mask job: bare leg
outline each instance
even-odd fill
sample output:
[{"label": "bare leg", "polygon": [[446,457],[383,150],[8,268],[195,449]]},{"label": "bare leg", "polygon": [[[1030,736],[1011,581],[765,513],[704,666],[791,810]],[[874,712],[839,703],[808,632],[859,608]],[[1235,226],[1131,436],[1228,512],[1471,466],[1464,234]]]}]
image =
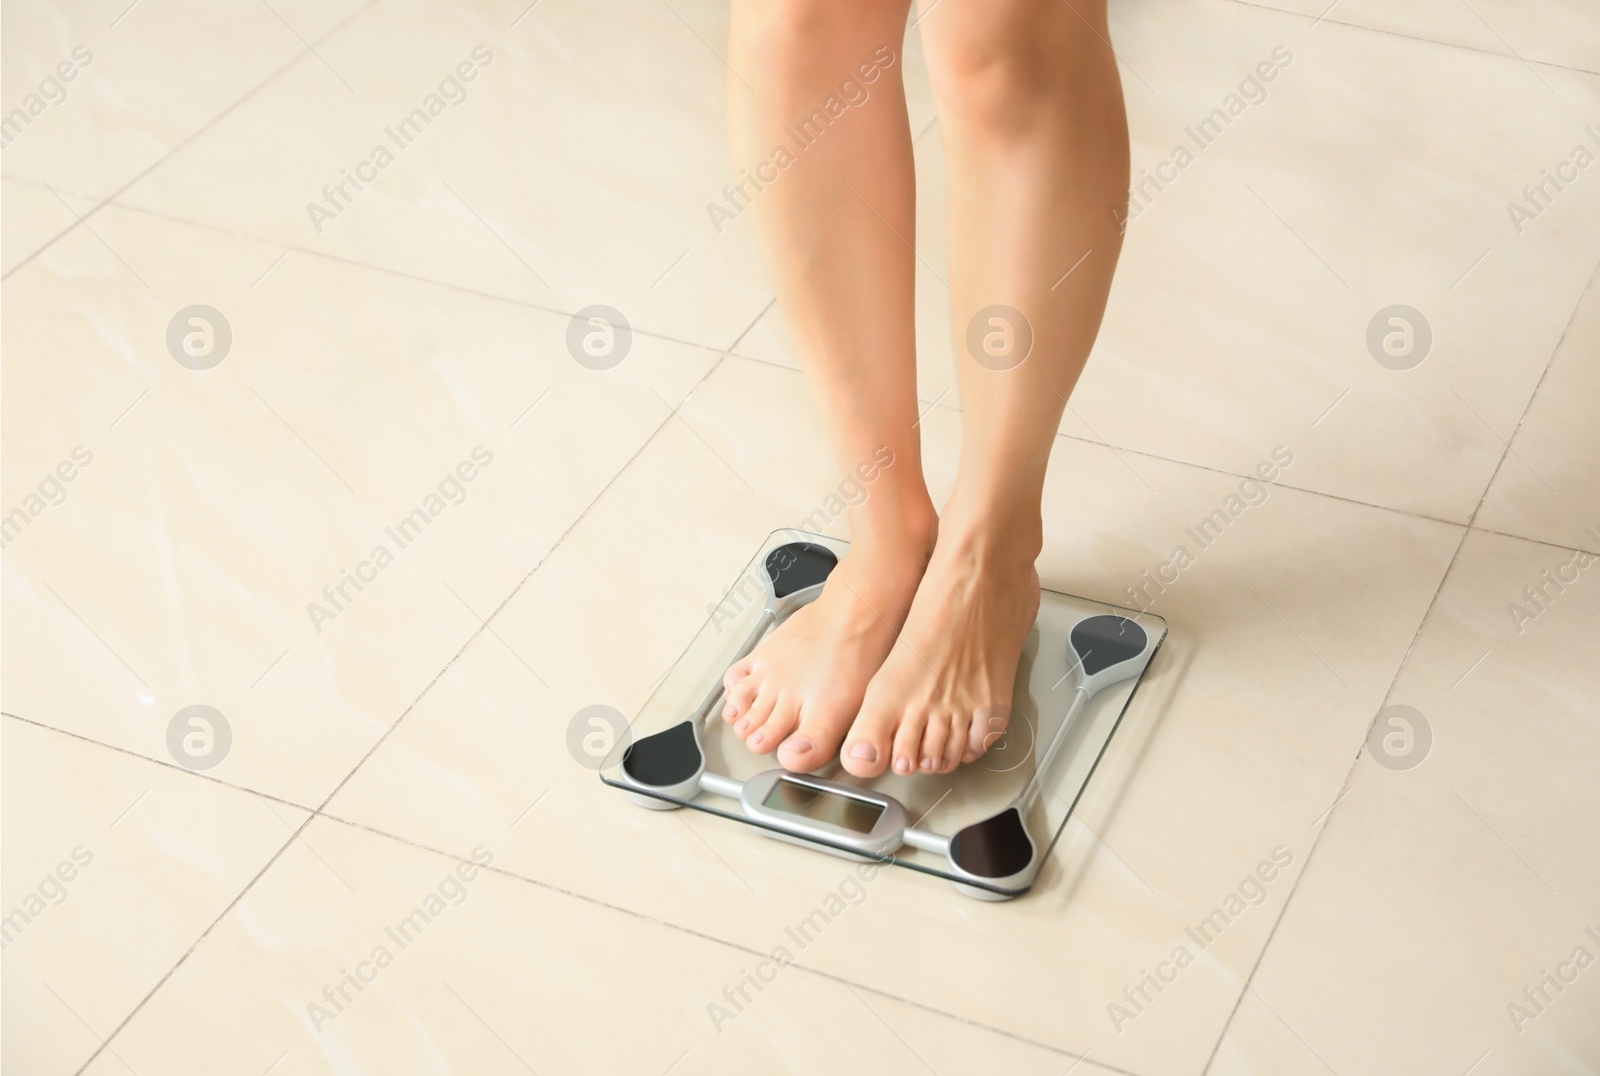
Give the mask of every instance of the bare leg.
[{"label": "bare leg", "polygon": [[850,509],[851,548],[816,602],[800,611],[727,674],[728,704],[723,716],[757,753],[779,749],[779,760],[792,770],[811,771],[830,761],[859,707],[869,679],[889,653],[927,562],[935,516],[923,481],[917,428],[913,314],[913,255],[904,240],[914,235],[914,175],[899,56],[910,0],[734,0],[729,65],[743,77],[729,76],[730,127],[735,164],[766,182],[752,198],[756,224],[783,311],[801,354],[841,473],[864,478],[865,500]]},{"label": "bare leg", "polygon": [[[956,487],[941,516],[937,545],[897,644],[873,680],[841,756],[850,773],[873,777],[892,763],[895,772],[946,772],[979,756],[1005,726],[1020,650],[1037,612],[1040,584],[1033,564],[1042,547],[1041,499],[1048,456],[1066,403],[1098,331],[1121,241],[1111,208],[1123,209],[1128,179],[1128,142],[1119,77],[1108,41],[1103,0],[921,0],[928,13],[921,24],[948,161],[951,284],[963,415],[963,435]],[[968,350],[969,326],[980,312],[998,304],[1020,312],[1022,319],[985,312],[978,337],[1011,331],[1014,346],[1032,335],[1031,351]]]}]

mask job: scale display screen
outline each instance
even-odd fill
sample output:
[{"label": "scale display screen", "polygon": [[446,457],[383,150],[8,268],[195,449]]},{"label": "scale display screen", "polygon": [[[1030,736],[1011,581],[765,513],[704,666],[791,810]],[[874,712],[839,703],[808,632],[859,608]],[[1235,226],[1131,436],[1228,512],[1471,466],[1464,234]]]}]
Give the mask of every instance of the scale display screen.
[{"label": "scale display screen", "polygon": [[784,778],[779,778],[764,801],[763,806],[777,811],[810,819],[862,834],[871,833],[885,809],[883,805],[830,792]]}]

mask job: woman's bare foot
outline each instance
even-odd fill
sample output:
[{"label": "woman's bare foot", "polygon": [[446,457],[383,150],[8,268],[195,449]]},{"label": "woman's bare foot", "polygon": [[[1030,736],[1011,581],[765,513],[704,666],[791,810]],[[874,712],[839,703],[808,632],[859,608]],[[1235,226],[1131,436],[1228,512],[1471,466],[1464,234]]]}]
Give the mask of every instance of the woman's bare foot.
[{"label": "woman's bare foot", "polygon": [[868,683],[891,650],[928,561],[935,523],[931,502],[923,509],[878,519],[853,528],[851,548],[831,574],[819,598],[793,614],[744,659],[729,668],[724,679],[728,699],[722,715],[753,751],[764,754],[777,749],[779,762],[794,772],[811,772],[830,762],[860,707]]},{"label": "woman's bare foot", "polygon": [[840,756],[845,770],[860,777],[875,777],[891,765],[897,774],[950,772],[961,762],[977,759],[1003,730],[1010,715],[1013,685],[1023,645],[1037,615],[1041,592],[1034,564],[1039,548],[1038,527],[1017,526],[992,514],[964,512],[953,502],[941,520],[937,544],[896,645],[872,679]]}]

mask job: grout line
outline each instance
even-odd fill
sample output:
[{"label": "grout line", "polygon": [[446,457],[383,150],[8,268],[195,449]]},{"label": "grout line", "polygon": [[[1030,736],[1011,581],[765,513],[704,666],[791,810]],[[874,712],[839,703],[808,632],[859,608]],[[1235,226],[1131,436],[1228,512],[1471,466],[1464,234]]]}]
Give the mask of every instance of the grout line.
[{"label": "grout line", "polygon": [[[386,275],[421,284],[434,286],[484,299],[570,318],[577,312],[519,298],[483,291],[454,282],[422,276],[394,268],[371,264],[334,254],[292,244],[285,244],[285,251]],[[112,208],[214,232],[244,242],[268,246],[277,245],[281,240],[233,230],[214,224],[118,201],[109,201]],[[656,331],[633,326],[631,331],[635,334],[706,351],[724,353],[712,345],[669,335]],[[741,342],[753,327],[753,323],[740,334]],[[33,183],[33,181],[12,179],[13,182]],[[769,300],[763,312],[776,300]]]},{"label": "grout line", "polygon": [[191,770],[171,762],[37,720],[7,711],[0,711],[0,716],[46,731],[109,750],[119,754],[240,792],[249,794],[309,813],[315,813],[316,809],[276,795],[221,779],[203,771]]},{"label": "grout line", "polygon": [[[780,362],[753,356],[747,353],[736,352],[730,349],[727,357],[744,362],[752,363],[793,374],[799,374],[804,376],[804,371],[796,367]],[[919,411],[925,405],[930,408],[938,404],[939,400],[925,398],[918,396]],[[943,395],[948,395],[953,389],[948,391]],[[922,419],[928,417],[924,412]],[[952,409],[958,414],[959,410]]]},{"label": "grout line", "polygon": [[1587,553],[1594,556],[1600,556],[1600,549],[1589,549],[1584,547],[1564,545],[1560,543],[1511,533],[1490,528],[1473,525],[1469,529],[1478,533],[1487,534],[1546,547],[1551,549],[1569,553]]},{"label": "grout line", "polygon": [[41,191],[53,191],[89,202],[97,202],[101,200],[99,196],[48,182],[44,180],[34,179],[0,171],[0,179],[10,182],[33,187]]},{"label": "grout line", "polygon": [[[734,350],[765,317],[768,312],[776,306],[777,300],[775,294],[762,309],[735,339],[723,352],[721,357],[725,359],[733,354]],[[709,378],[710,372],[705,376]]]},{"label": "grout line", "polygon": [[1478,504],[1468,522],[1469,528],[1473,525],[1497,478],[1507,459],[1514,452],[1514,442],[1520,433],[1557,357],[1560,353],[1589,293],[1600,283],[1600,263],[1597,264],[1579,294],[1572,312],[1554,346],[1545,367],[1535,385],[1518,421],[1506,438],[1506,448],[1490,477]]},{"label": "grout line", "polygon": [[[1202,1076],[1208,1073],[1247,993],[1253,993],[1252,985],[1279,929],[1287,915],[1294,896],[1310,869],[1312,860],[1331,819],[1331,808],[1320,821],[1324,823],[1316,833],[1307,851],[1304,863],[1285,897],[1283,906],[1264,939],[1243,985],[1218,1034],[1217,1039],[1202,1071]],[[1386,704],[1435,606],[1470,532],[1471,526],[1461,526],[1461,535],[1428,606],[1425,610],[1379,704],[1379,711]],[[1365,743],[1365,737],[1357,746],[1350,765],[1339,787],[1339,794],[1334,803],[1335,808],[1353,787],[1352,783]]]},{"label": "grout line", "polygon": [[1402,31],[1344,21],[1327,17],[1326,13],[1320,16],[1278,7],[1255,0],[1231,0],[1239,5],[1304,19],[1314,19],[1313,26],[1324,21],[1360,31],[1382,34],[1408,40],[1510,60],[1518,61],[1525,65],[1529,63],[1582,74],[1600,75],[1600,71],[1547,60],[1532,58],[1525,59],[1510,52],[1498,52],[1490,49],[1427,37]]},{"label": "grout line", "polygon": [[[1464,527],[1458,543],[1403,655],[1379,704],[1380,711],[1387,703],[1442,594],[1469,536],[1475,529],[1473,525],[1488,496],[1495,477],[1511,452],[1513,442],[1527,416],[1533,402],[1582,307],[1589,288],[1600,273],[1599,265],[1589,283],[1579,295],[1563,331],[1553,347],[1539,380],[1506,444],[1500,460],[1485,487],[1475,508]],[[1254,992],[1252,985],[1300,886],[1310,871],[1313,858],[1331,822],[1331,815],[1314,837],[1302,867],[1285,897],[1282,908],[1267,934],[1213,1047],[1201,1074],[1209,1073],[1246,994]],[[1340,799],[1350,790],[1365,744],[1364,736],[1340,785]]]},{"label": "grout line", "polygon": [[289,848],[317,816],[314,812],[307,816],[278,850],[270,856],[266,862],[244,887],[213,920],[177,961],[154,985],[123,1019],[107,1035],[95,1050],[76,1072],[75,1076],[81,1076],[100,1055],[104,1051],[110,1047],[111,1042],[178,970],[217,926],[244,898],[253,887]]},{"label": "grout line", "polygon": [[793,373],[799,373],[803,375],[804,371],[796,366],[792,366],[782,362],[758,357],[744,353],[736,352],[730,352],[730,357],[743,361],[755,363]]},{"label": "grout line", "polygon": [[[1263,481],[1257,475],[1237,472],[1213,465],[1184,460],[1136,448],[1130,448],[1072,434],[1058,432],[1057,437],[1098,447],[1110,449],[1113,453],[1125,452],[1147,458],[1245,480]],[[1369,502],[1335,493],[1312,489],[1275,479],[1271,482],[1262,484],[1303,493],[1314,496],[1453,527],[1465,526],[1462,522],[1401,508]]]},{"label": "grout line", "polygon": [[[670,414],[656,427],[635,452],[613,475],[585,508],[562,533],[538,561],[487,616],[456,652],[328,795],[316,809],[319,814],[399,726],[480,635],[490,630],[492,622],[555,553],[570,534],[578,527],[604,495],[654,441],[674,416]],[[725,355],[719,358],[686,394],[685,399],[720,367]]]},{"label": "grout line", "polygon": [[100,201],[73,223],[54,236],[0,276],[0,281],[6,280],[108,205],[203,134],[215,126],[307,56],[315,54],[315,45],[321,44],[339,32],[379,1],[367,0],[363,4],[270,74],[242,96],[181,140],[160,157]]}]

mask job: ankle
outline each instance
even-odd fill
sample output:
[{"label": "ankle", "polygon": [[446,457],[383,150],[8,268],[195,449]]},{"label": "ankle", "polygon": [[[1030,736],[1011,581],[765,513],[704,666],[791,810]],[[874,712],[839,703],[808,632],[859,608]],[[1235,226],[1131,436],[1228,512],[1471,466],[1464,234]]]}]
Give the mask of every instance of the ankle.
[{"label": "ankle", "polygon": [[939,547],[964,558],[995,565],[1014,564],[1032,565],[1042,551],[1043,541],[1042,519],[1037,505],[1023,509],[981,500],[968,500],[957,495],[952,496],[940,518],[938,541]]},{"label": "ankle", "polygon": [[862,503],[851,508],[849,518],[852,541],[860,541],[879,547],[901,550],[903,554],[920,557],[924,563],[931,552],[938,518],[931,499],[925,488],[906,490],[885,489],[872,491]]}]

